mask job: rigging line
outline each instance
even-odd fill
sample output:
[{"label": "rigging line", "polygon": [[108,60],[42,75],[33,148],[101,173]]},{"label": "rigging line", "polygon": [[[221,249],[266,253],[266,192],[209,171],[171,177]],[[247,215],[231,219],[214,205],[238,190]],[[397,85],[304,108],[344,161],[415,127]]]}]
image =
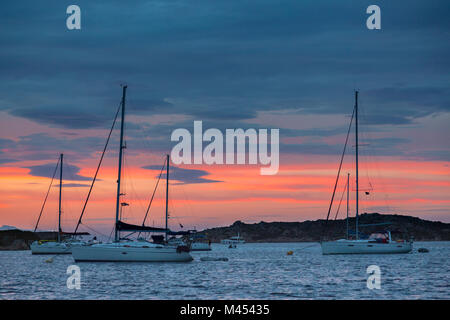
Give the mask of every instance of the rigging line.
[{"label": "rigging line", "polygon": [[[64,160],[65,164],[65,172],[68,172],[69,179],[67,179],[67,174],[65,180],[73,181],[77,181],[77,180],[72,170],[71,165],[67,159],[67,156]],[[65,220],[67,221],[72,221],[72,217],[73,213],[72,209],[71,209],[68,201],[64,198],[63,201],[64,206],[63,206],[67,211],[70,216],[70,219]],[[81,199],[81,195],[77,187],[71,189],[73,189],[74,190],[70,190],[77,194],[77,198],[79,198],[75,200],[79,200]],[[64,188],[65,184],[63,184]]]},{"label": "rigging line", "polygon": [[312,247],[317,246],[317,243],[316,243],[309,245],[301,248],[295,251],[301,251],[305,249],[311,248]]},{"label": "rigging line", "polygon": [[[379,164],[377,158],[380,156],[376,153],[377,149],[376,145],[372,148],[366,148],[365,156],[367,157],[366,166],[366,177],[369,185],[368,190],[373,191],[375,190],[371,182],[372,179],[369,175],[369,171],[373,171],[377,174],[371,176],[378,181],[373,180],[376,185],[376,191],[381,191],[377,194],[385,194],[384,201],[385,205],[385,209],[390,210],[389,206],[386,200],[387,193],[385,184],[383,182],[383,178],[380,172]],[[370,130],[366,130],[362,129],[363,139],[369,142],[374,141],[374,138]],[[367,118],[367,114],[364,102],[360,104],[362,112],[363,122]],[[379,210],[381,209],[371,206],[366,206],[366,211],[373,210]],[[371,200],[375,199],[371,191],[371,196]]]},{"label": "rigging line", "polygon": [[89,199],[95,182],[102,162],[109,142],[112,133],[120,110],[122,106],[122,103],[119,103],[119,106],[115,115],[115,117],[109,133],[107,139],[106,143],[104,148],[97,168],[93,179],[86,199],[80,216],[76,227],[74,233],[75,237],[79,226],[80,225]]},{"label": "rigging line", "polygon": [[[80,178],[77,178],[75,173],[73,170],[76,166],[74,165],[72,169],[72,163],[73,162],[69,162],[66,157],[65,159],[64,157],[64,161],[66,164],[66,171],[64,172],[68,172],[69,177],[70,178],[65,180],[67,180],[74,181],[82,183],[82,181],[78,180]],[[71,190],[72,194],[76,193],[76,199],[75,199],[77,203],[82,203],[83,199],[83,197],[78,187],[74,187],[76,188],[71,188]],[[70,220],[69,220],[71,223],[76,221],[76,217],[77,213],[76,214],[77,209],[75,210],[74,210],[67,205],[66,208],[69,208],[70,212],[69,211],[70,216]],[[64,183],[63,186],[64,188]]]},{"label": "rigging line", "polygon": [[187,210],[188,210],[188,214],[192,217],[193,216],[193,212],[191,202],[187,195],[185,191],[185,188],[183,184],[179,185],[179,186],[184,196],[184,198]]},{"label": "rigging line", "polygon": [[50,191],[52,186],[53,181],[57,171],[58,167],[60,163],[60,157],[59,157],[55,168],[53,173],[52,177],[48,190],[41,208],[39,216],[37,221],[33,232],[36,232],[37,228],[41,218],[45,205]]},{"label": "rigging line", "polygon": [[108,242],[110,242],[112,238],[113,232],[114,234],[115,226],[113,226],[113,227],[108,238]]},{"label": "rigging line", "polygon": [[[140,209],[144,210],[144,206],[141,198],[136,190],[133,177],[133,174],[128,170],[129,166],[129,162],[128,157],[124,157],[124,171],[125,189],[126,191],[128,187],[130,188],[130,192],[132,196],[130,201],[138,202],[137,203]],[[130,214],[130,216],[133,216],[134,211],[132,206],[130,206],[128,210]]]},{"label": "rigging line", "polygon": [[83,226],[89,230],[93,231],[95,233],[99,234],[104,237],[107,237],[107,235],[103,233],[99,232],[99,231],[92,228],[83,223],[80,223],[84,225]]},{"label": "rigging line", "polygon": [[[126,167],[126,160],[127,156],[125,151],[126,147],[126,138],[124,137],[124,146],[122,150],[121,175],[122,176],[121,181],[122,181],[121,186],[120,194],[121,198],[119,205],[120,205],[119,214],[119,220],[126,220],[123,216],[123,212],[124,206],[121,204],[127,200],[125,196],[129,193],[128,192],[127,184],[130,179],[128,177],[128,171]],[[124,135],[125,137],[125,123],[124,125]]]},{"label": "rigging line", "polygon": [[341,157],[340,163],[335,183],[334,188],[331,199],[327,215],[327,220],[326,218],[324,229],[323,229],[321,238],[322,238],[326,229],[329,218],[331,212],[332,206],[338,183],[341,170],[344,157],[346,148],[347,146],[350,133],[353,120],[356,108],[356,105],[353,110],[352,115],[347,134],[346,139]]},{"label": "rigging line", "polygon": [[150,208],[156,192],[158,185],[162,175],[164,169],[166,165],[166,160],[165,158],[164,163],[160,171],[160,173],[154,189],[153,192],[153,193],[148,206],[146,212],[145,216],[143,220],[142,226],[144,226],[148,215],[149,211]]},{"label": "rigging line", "polygon": [[346,182],[346,184],[342,193],[340,200],[335,216],[334,220],[336,220],[339,212],[342,201],[345,194],[346,189],[347,191],[348,186],[348,182]]},{"label": "rigging line", "polygon": [[[81,180],[78,180],[75,173],[74,173],[71,163],[65,158],[64,160],[66,164],[66,172],[70,173],[69,174],[69,178],[71,179],[67,179],[65,180],[76,181],[80,181],[81,183]],[[76,200],[80,200],[80,203],[82,198],[80,191],[77,189],[79,188],[74,188],[76,194],[78,199]],[[76,167],[75,164],[73,167]]]},{"label": "rigging line", "polygon": [[[174,202],[169,202],[169,213],[172,213],[169,218],[173,220],[176,220],[180,227],[180,228],[184,228],[184,226],[181,222],[179,215],[178,217],[177,209],[181,208]],[[184,199],[184,203],[186,203],[186,199]],[[182,216],[183,219],[186,216]],[[180,186],[182,185],[178,185],[176,186]],[[178,189],[176,190],[180,190],[180,189],[176,188]],[[181,189],[182,190],[183,190],[182,188]]]},{"label": "rigging line", "polygon": [[[157,190],[158,185],[162,175],[162,173],[165,167],[167,159],[165,157],[163,165],[160,171],[159,176],[154,189],[148,206],[146,210],[145,216],[142,223],[142,226],[145,226],[145,224],[149,211],[150,208],[156,192]],[[139,238],[141,233],[142,232],[139,232],[138,237]]]},{"label": "rigging line", "polygon": [[[367,160],[362,162],[364,165],[365,175],[370,187],[371,187],[369,173],[372,163],[371,155],[370,152],[371,148],[362,148],[360,153],[360,157],[361,156]],[[372,137],[370,133],[370,130],[366,130],[364,126],[359,130],[360,136],[360,141],[363,141],[363,146],[365,141],[368,145],[373,142]],[[361,98],[359,104],[360,110],[360,118],[363,124],[365,121],[367,124],[367,119],[366,112],[364,107],[364,103],[361,103]]]}]

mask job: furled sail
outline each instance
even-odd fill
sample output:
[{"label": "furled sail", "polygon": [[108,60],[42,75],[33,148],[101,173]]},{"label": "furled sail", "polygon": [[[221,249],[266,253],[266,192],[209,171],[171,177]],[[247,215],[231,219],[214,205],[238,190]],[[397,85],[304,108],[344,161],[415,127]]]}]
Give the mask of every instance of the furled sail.
[{"label": "furled sail", "polygon": [[119,220],[116,224],[116,229],[119,231],[127,231],[146,232],[165,232],[163,233],[170,231],[170,230],[163,228],[147,227],[149,226],[136,225],[125,223]]},{"label": "furled sail", "polygon": [[162,228],[150,227],[148,226],[136,225],[125,223],[119,220],[116,224],[116,227],[118,231],[122,231],[143,232],[157,232],[166,233],[169,235],[186,235],[190,234],[190,231],[172,231],[168,229]]}]

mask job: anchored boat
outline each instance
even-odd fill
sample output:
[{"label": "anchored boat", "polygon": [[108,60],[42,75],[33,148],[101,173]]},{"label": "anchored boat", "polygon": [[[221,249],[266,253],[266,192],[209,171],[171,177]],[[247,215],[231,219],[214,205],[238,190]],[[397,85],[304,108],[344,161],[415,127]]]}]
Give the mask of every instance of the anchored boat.
[{"label": "anchored boat", "polygon": [[59,202],[58,221],[58,225],[57,240],[42,240],[34,241],[30,246],[32,254],[71,254],[71,246],[66,242],[62,241],[61,236],[62,232],[61,225],[61,208],[62,186],[63,160],[63,154],[60,154],[56,167],[54,171],[52,179],[43,204],[35,227],[33,232],[36,232],[42,213],[56,173],[59,165],[60,170],[59,189]]},{"label": "anchored boat", "polygon": [[181,245],[185,245],[190,247],[190,251],[210,251],[212,250],[211,245],[211,241],[207,239],[204,235],[201,235],[197,234],[196,230],[189,230],[187,235],[183,238],[179,238],[173,237],[168,240],[168,243],[171,244]]},{"label": "anchored boat", "polygon": [[228,239],[225,239],[221,240],[221,243],[227,245],[228,245],[244,244],[245,240],[241,237],[239,233],[238,234],[237,236],[233,236]]},{"label": "anchored boat", "polygon": [[[356,191],[355,189],[356,200],[355,239],[349,239],[348,219],[349,185],[349,174],[346,187],[347,193],[347,235],[346,239],[342,239],[335,241],[321,241],[322,252],[324,255],[335,254],[389,254],[408,253],[412,251],[413,246],[413,242],[405,240],[393,241],[390,231],[386,230],[372,234],[366,239],[360,239],[359,227],[364,225],[358,225],[359,197],[359,183],[358,176],[359,172],[358,141],[358,90],[355,93],[355,104],[344,148],[342,155],[338,172],[327,216],[327,223],[329,218],[339,178],[343,160],[352,124],[353,118],[355,119],[355,139]],[[380,225],[386,225],[383,223]]]},{"label": "anchored boat", "polygon": [[[375,238],[376,234],[371,235],[368,240],[355,240],[341,239],[336,241],[322,242],[321,244],[322,248],[322,252],[324,255],[335,254],[388,254],[409,253],[412,249],[412,242],[402,241],[397,242],[391,239],[389,231],[389,235],[383,235],[383,238]],[[380,239],[384,239],[381,242]]]},{"label": "anchored boat", "polygon": [[39,241],[34,241],[30,246],[31,251],[33,255],[40,254],[70,254],[71,252],[71,246],[67,243],[58,241],[48,240],[37,240]]}]

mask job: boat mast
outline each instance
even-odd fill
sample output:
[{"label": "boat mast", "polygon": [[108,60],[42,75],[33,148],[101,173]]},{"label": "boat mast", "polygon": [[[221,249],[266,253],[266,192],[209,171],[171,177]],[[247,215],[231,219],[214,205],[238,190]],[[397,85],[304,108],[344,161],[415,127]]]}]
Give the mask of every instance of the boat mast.
[{"label": "boat mast", "polygon": [[121,106],[122,106],[121,119],[121,125],[120,140],[119,151],[118,170],[117,189],[116,204],[116,208],[115,231],[115,242],[119,242],[119,233],[117,228],[118,220],[119,222],[120,200],[120,191],[122,163],[123,149],[124,148],[123,141],[124,126],[125,116],[125,103],[126,91],[127,87],[125,84],[123,87],[122,101]]},{"label": "boat mast", "polygon": [[359,203],[359,191],[358,170],[358,164],[359,166],[358,159],[358,91],[355,91],[355,140],[356,144],[355,148],[356,152],[355,151],[356,161],[356,240],[360,239],[359,238],[358,223]]},{"label": "boat mast", "polygon": [[165,227],[166,231],[165,236],[166,242],[168,237],[167,231],[168,233],[168,203],[169,185],[169,172],[170,158],[169,154],[167,154],[167,158],[166,163],[167,161],[166,182],[166,202],[165,223]]},{"label": "boat mast", "polygon": [[62,182],[63,164],[63,154],[60,154],[60,179],[59,198],[59,208],[58,227],[58,234],[57,239],[59,243],[61,240],[61,231],[62,233],[61,226],[61,208],[62,190]]},{"label": "boat mast", "polygon": [[346,227],[346,237],[347,241],[349,237],[349,225],[348,221],[349,213],[349,194],[350,184],[349,186],[350,180],[350,173],[348,173],[347,176],[347,202],[346,200],[347,210]]}]

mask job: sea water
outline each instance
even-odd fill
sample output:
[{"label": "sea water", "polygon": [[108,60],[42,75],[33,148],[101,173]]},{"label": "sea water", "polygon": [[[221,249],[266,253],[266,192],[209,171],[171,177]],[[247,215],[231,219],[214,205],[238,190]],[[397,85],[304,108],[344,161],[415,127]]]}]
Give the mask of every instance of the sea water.
[{"label": "sea water", "polygon": [[[185,263],[75,263],[71,255],[50,256],[32,255],[30,251],[0,251],[0,299],[7,299],[450,299],[450,242],[419,242],[414,244],[414,251],[408,254],[386,255],[348,255],[322,256],[319,243],[270,243],[244,244],[232,249],[220,244],[213,244],[211,252],[192,252],[195,261]],[[80,269],[81,289],[68,289],[67,280],[72,274],[67,274],[68,266],[76,264]],[[378,265],[380,272],[380,289],[368,289],[368,279],[372,274],[366,271],[370,265]],[[199,261],[203,256],[216,257],[226,257],[229,261]],[[429,253],[416,252],[419,247],[429,248]],[[52,264],[45,261],[54,256]],[[287,255],[287,251],[293,251],[293,255]]]}]

